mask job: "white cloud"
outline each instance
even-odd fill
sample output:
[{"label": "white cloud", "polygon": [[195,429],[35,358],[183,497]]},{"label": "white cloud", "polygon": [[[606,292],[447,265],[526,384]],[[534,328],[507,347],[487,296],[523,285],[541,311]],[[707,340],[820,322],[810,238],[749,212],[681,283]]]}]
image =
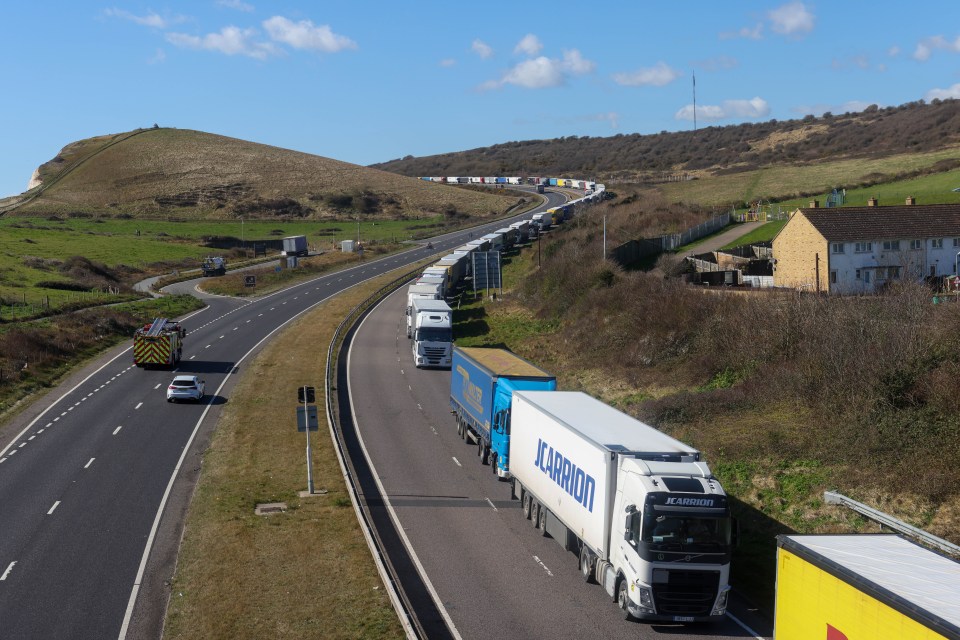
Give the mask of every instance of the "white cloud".
[{"label": "white cloud", "polygon": [[753,27],[743,27],[737,31],[725,32],[720,33],[720,39],[726,39],[741,38],[757,40],[762,39],[763,27],[762,23],[758,23]]},{"label": "white cloud", "polygon": [[254,10],[254,6],[240,0],[217,0],[216,4],[223,7],[244,12],[251,12]]},{"label": "white cloud", "polygon": [[109,8],[104,11],[105,16],[118,18],[129,21],[142,26],[146,26],[159,29],[164,29],[176,24],[186,21],[186,17],[178,15],[172,17],[166,18],[152,11],[143,16],[136,15],[124,10],[115,8]]},{"label": "white cloud", "polygon": [[439,63],[439,66],[446,68],[452,67],[456,65],[456,60],[451,58],[442,59]]},{"label": "white cloud", "polygon": [[488,45],[479,39],[475,39],[472,43],[471,47],[472,51],[478,55],[482,59],[487,59],[493,56],[493,49]]},{"label": "white cloud", "polygon": [[537,36],[533,34],[526,34],[516,46],[514,50],[514,54],[525,54],[529,56],[535,56],[542,50],[543,45]]},{"label": "white cloud", "polygon": [[960,99],[960,83],[957,83],[946,89],[942,89],[938,88],[932,89],[925,94],[925,100],[942,99]]},{"label": "white cloud", "polygon": [[563,59],[549,58],[544,56],[522,61],[506,72],[500,80],[493,80],[482,83],[478,88],[483,91],[499,88],[508,84],[530,89],[539,89],[559,86],[564,84],[569,77],[591,73],[595,68],[595,63],[584,58],[577,49],[563,51]]},{"label": "white cloud", "polygon": [[914,59],[922,62],[928,60],[935,50],[939,50],[957,53],[960,53],[960,35],[953,42],[949,41],[940,35],[925,38],[918,43],[913,55]]},{"label": "white cloud", "polygon": [[898,46],[894,45],[889,48],[887,52],[889,57],[897,57],[901,52],[901,48]]},{"label": "white cloud", "polygon": [[795,1],[783,5],[769,12],[767,16],[771,23],[771,27],[774,32],[786,35],[804,34],[813,30],[815,17],[807,8],[803,2]]},{"label": "white cloud", "polygon": [[679,78],[682,74],[665,63],[661,61],[652,67],[642,68],[634,72],[614,74],[613,78],[616,83],[625,86],[664,86]]},{"label": "white cloud", "polygon": [[166,54],[164,50],[158,48],[155,53],[152,57],[147,60],[148,64],[158,64],[164,62],[166,59]]},{"label": "white cloud", "polygon": [[345,49],[357,49],[357,44],[348,37],[333,33],[329,25],[315,25],[309,20],[302,20],[296,23],[282,16],[274,16],[263,22],[263,26],[273,40],[286,44],[296,49],[316,50],[331,53],[339,52]]},{"label": "white cloud", "polygon": [[274,55],[278,55],[282,52],[271,43],[256,41],[257,33],[255,29],[243,29],[233,26],[226,26],[217,33],[210,33],[202,37],[179,33],[170,33],[166,34],[167,41],[179,47],[193,49],[213,51],[229,55],[241,55],[262,60]]},{"label": "white cloud", "polygon": [[[757,119],[767,117],[770,113],[770,108],[767,102],[759,96],[749,100],[731,100],[725,101],[720,105],[702,105],[696,107],[696,117],[698,121],[715,121],[738,118]],[[694,117],[694,105],[686,105],[675,114],[675,119],[692,121]]]}]

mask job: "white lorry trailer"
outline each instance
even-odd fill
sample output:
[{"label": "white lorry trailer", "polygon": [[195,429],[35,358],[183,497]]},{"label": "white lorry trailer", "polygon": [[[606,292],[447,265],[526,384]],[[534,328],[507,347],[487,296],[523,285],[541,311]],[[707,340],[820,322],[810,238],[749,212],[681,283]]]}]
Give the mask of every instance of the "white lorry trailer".
[{"label": "white lorry trailer", "polygon": [[513,495],[521,501],[523,514],[545,535],[551,535],[561,546],[579,555],[581,572],[587,582],[599,582],[617,603],[626,619],[665,620],[677,622],[699,622],[722,618],[726,613],[733,528],[727,496],[696,450],[582,392],[513,391],[510,448]]},{"label": "white lorry trailer", "polygon": [[413,301],[416,299],[427,299],[436,300],[441,299],[441,288],[439,284],[410,284],[407,290],[407,303],[405,312],[406,320],[406,328],[407,337],[411,338],[413,334],[414,317],[413,314]]},{"label": "white lorry trailer", "polygon": [[450,369],[452,361],[453,334],[452,329],[452,310],[445,301],[420,298],[415,298],[412,305],[413,332],[412,353],[416,368],[432,367]]}]

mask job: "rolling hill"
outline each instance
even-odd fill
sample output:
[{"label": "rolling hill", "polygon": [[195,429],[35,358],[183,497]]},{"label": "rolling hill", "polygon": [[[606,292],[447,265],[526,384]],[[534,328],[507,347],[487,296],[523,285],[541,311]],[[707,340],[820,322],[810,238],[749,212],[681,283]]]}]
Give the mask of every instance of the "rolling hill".
[{"label": "rolling hill", "polygon": [[34,177],[40,184],[18,197],[0,202],[0,211],[6,210],[6,215],[57,215],[86,214],[163,218],[273,218],[318,220],[343,218],[410,219],[443,215],[450,217],[483,217],[501,214],[517,202],[517,195],[501,195],[444,187],[390,173],[317,156],[203,132],[168,128],[154,128],[86,139],[66,145],[54,159],[39,167]]}]

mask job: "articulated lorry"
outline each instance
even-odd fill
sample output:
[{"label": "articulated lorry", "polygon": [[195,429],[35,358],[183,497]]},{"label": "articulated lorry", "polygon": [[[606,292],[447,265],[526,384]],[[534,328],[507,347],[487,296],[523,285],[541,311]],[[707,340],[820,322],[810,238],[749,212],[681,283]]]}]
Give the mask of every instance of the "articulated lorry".
[{"label": "articulated lorry", "polygon": [[842,640],[908,639],[913,640],[960,640],[960,564],[897,535],[887,534],[851,534],[847,535],[778,535],[776,600],[774,639],[779,640],[807,640],[811,638]]},{"label": "articulated lorry", "polygon": [[182,342],[186,332],[178,322],[164,318],[155,318],[152,322],[136,330],[134,337],[133,352],[133,358],[135,366],[146,368],[154,366],[173,367],[182,359]]},{"label": "articulated lorry", "polygon": [[452,310],[444,300],[434,300],[422,298],[415,298],[412,303],[413,336],[412,353],[416,368],[432,367],[439,368],[451,368],[453,342],[452,323]]},{"label": "articulated lorry", "polygon": [[437,284],[412,284],[408,286],[407,293],[407,304],[405,313],[406,317],[406,333],[408,338],[412,338],[414,329],[413,301],[418,298],[434,300],[441,300],[441,286],[438,282]]},{"label": "articulated lorry", "polygon": [[283,238],[283,251],[285,256],[309,256],[309,251],[306,236],[300,235],[296,236],[291,236]]},{"label": "articulated lorry", "polygon": [[551,535],[562,547],[579,555],[582,577],[588,582],[599,582],[620,608],[625,619],[695,622],[717,620],[725,615],[730,587],[728,583],[734,529],[726,493],[695,449],[583,393],[577,392],[514,391],[511,415],[510,458],[514,497],[520,499],[523,513],[543,535]]},{"label": "articulated lorry", "polygon": [[453,348],[450,401],[460,437],[477,443],[482,465],[488,463],[499,478],[508,479],[510,475],[509,441],[510,437],[510,414],[513,392],[517,390],[551,391],[556,389],[556,378],[507,350],[495,348]]}]

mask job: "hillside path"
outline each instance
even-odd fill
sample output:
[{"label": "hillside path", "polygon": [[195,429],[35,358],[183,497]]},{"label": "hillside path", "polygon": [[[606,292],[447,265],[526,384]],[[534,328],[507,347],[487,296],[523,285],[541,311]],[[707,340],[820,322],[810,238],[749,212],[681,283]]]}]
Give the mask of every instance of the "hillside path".
[{"label": "hillside path", "polygon": [[682,253],[678,254],[681,258],[685,258],[704,253],[714,251],[728,244],[762,226],[766,222],[749,222],[747,223],[738,223],[731,225],[724,231],[710,238],[690,249]]}]

